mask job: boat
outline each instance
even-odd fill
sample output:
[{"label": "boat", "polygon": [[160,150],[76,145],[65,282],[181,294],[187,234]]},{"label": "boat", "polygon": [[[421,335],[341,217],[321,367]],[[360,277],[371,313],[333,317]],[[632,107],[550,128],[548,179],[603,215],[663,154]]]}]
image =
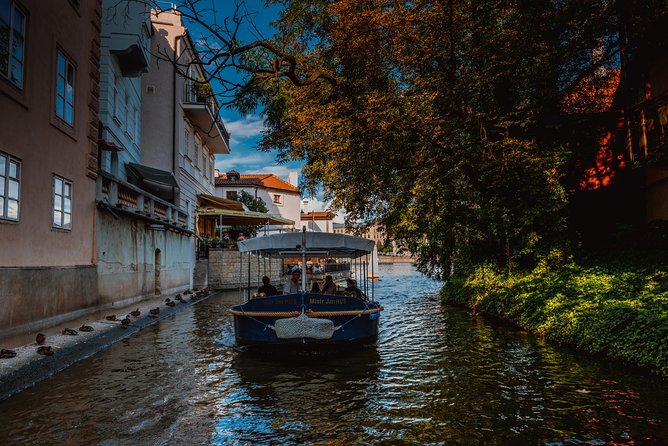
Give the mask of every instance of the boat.
[{"label": "boat", "polygon": [[243,303],[233,306],[230,310],[234,319],[235,339],[237,346],[283,346],[294,347],[301,346],[323,348],[374,344],[377,340],[380,315],[383,308],[375,299],[373,281],[367,282],[368,257],[374,249],[374,241],[343,234],[302,231],[261,236],[237,242],[240,253],[250,253],[249,262],[252,256],[267,258],[301,258],[301,271],[305,271],[306,258],[349,259],[361,272],[356,277],[364,278],[364,283],[358,284],[362,297],[338,289],[336,294],[324,294],[307,292],[306,274],[302,274],[298,292],[268,296],[251,296],[247,293]]}]

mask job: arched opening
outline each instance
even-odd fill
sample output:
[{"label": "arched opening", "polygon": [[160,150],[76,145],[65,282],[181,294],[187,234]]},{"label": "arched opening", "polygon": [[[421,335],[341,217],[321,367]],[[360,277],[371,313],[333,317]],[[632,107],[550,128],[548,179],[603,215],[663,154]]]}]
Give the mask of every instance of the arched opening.
[{"label": "arched opening", "polygon": [[161,269],[161,253],[160,249],[156,249],[155,252],[154,275],[155,273],[154,282],[154,291],[155,295],[160,295],[161,293],[160,275]]}]

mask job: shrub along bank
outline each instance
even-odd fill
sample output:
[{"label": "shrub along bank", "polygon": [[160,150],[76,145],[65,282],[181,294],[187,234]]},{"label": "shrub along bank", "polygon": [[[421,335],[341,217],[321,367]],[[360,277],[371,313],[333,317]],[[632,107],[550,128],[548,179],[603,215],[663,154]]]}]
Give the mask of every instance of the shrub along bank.
[{"label": "shrub along bank", "polygon": [[571,261],[554,269],[542,265],[529,272],[517,274],[500,273],[490,266],[479,267],[469,277],[451,280],[442,290],[442,299],[447,302],[466,306],[475,312],[485,311],[514,322],[523,328],[557,342],[570,344],[591,353],[602,354],[650,369],[668,379],[668,263],[645,260],[644,265],[597,259],[594,261]]}]

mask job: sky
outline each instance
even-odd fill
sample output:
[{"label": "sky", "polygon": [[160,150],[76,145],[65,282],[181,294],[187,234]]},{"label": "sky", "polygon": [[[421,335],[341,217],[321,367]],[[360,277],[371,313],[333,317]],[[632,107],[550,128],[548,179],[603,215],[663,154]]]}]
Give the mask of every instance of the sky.
[{"label": "sky", "polygon": [[[275,160],[276,152],[264,152],[257,149],[265,125],[259,109],[256,114],[242,115],[235,110],[224,107],[221,111],[221,117],[230,135],[230,154],[216,155],[215,167],[222,173],[235,170],[242,174],[259,173],[271,173],[287,181],[289,172],[298,172],[301,177],[302,162],[288,162],[279,165]],[[255,29],[248,25],[242,27],[239,36],[242,41],[250,41],[262,37],[268,37],[273,33],[269,23],[278,16],[277,7],[264,7],[262,0],[245,0],[243,5],[248,13],[252,15]],[[234,2],[229,0],[211,0],[210,20],[216,19],[219,24],[226,17],[232,16],[234,12]],[[321,211],[327,208],[328,203],[324,202],[320,196],[302,198],[309,203],[302,206],[305,211]],[[189,30],[195,42],[199,41],[203,35],[194,24],[189,26]],[[334,221],[343,221],[340,215]],[[216,85],[212,84],[215,92]],[[235,76],[233,72],[229,75]]]}]

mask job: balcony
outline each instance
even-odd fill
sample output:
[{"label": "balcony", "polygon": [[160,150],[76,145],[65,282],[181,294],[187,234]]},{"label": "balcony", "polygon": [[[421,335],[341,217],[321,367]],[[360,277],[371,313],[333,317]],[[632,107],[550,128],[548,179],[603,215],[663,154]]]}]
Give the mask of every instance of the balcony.
[{"label": "balcony", "polygon": [[222,121],[219,116],[219,108],[214,96],[210,94],[206,95],[198,94],[195,88],[195,82],[186,82],[184,95],[183,108],[185,114],[197,128],[200,135],[211,153],[218,154],[226,154],[230,153],[229,144],[229,135]]},{"label": "balcony", "polygon": [[99,171],[96,186],[96,202],[98,207],[107,210],[115,217],[121,214],[128,215],[145,221],[153,227],[163,227],[187,234],[192,234],[187,212],[170,203],[152,195],[143,190],[124,181],[104,171]]}]

